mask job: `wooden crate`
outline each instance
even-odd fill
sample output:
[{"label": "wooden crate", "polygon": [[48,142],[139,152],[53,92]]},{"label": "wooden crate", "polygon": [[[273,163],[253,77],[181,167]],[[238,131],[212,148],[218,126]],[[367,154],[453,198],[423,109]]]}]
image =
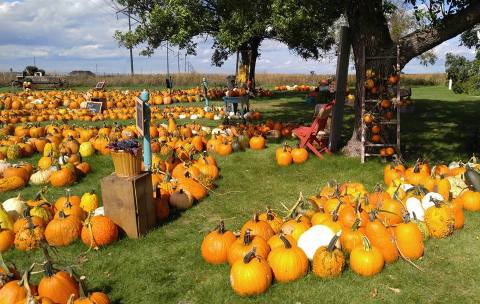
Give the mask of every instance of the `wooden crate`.
[{"label": "wooden crate", "polygon": [[137,238],[146,233],[154,227],[156,223],[155,207],[152,201],[152,185],[150,173],[143,173],[133,177],[119,177],[114,174],[106,177],[101,180],[102,197],[104,206],[105,215],[112,219],[130,238]]}]

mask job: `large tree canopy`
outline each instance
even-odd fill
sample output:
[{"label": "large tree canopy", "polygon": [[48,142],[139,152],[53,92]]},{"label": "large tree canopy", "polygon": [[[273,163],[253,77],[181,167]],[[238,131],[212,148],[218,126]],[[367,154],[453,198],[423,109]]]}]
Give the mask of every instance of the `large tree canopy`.
[{"label": "large tree canopy", "polygon": [[[254,78],[255,62],[259,54],[259,47],[264,39],[271,39],[283,42],[295,53],[305,58],[311,58],[318,59],[324,50],[328,50],[335,44],[335,35],[331,28],[335,21],[339,18],[341,11],[334,0],[323,1],[324,6],[318,6],[316,1],[304,1],[300,6],[298,0],[252,0],[248,1],[220,0],[119,0],[121,4],[130,8],[132,12],[140,18],[140,25],[131,33],[116,32],[116,38],[125,46],[142,45],[146,46],[142,54],[149,55],[166,41],[185,49],[191,54],[195,54],[197,40],[202,37],[212,39],[214,52],[212,58],[212,63],[219,66],[231,55],[237,51],[248,50],[251,57],[251,65],[250,76]],[[310,28],[315,30],[304,30]]]}]

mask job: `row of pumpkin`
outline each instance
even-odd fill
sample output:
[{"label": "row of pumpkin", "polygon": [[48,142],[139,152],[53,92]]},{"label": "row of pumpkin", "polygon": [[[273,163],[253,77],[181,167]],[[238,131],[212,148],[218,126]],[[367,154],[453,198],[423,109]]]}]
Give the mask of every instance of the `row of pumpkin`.
[{"label": "row of pumpkin", "polygon": [[[205,261],[212,264],[230,263],[230,282],[234,291],[241,296],[257,295],[266,291],[274,279],[279,282],[293,281],[307,274],[310,263],[312,272],[322,278],[340,276],[348,264],[353,272],[363,276],[373,276],[380,272],[386,264],[393,263],[401,257],[411,262],[421,258],[425,253],[424,241],[430,238],[445,238],[464,226],[464,209],[470,211],[480,211],[480,192],[476,192],[467,175],[469,170],[475,170],[476,164],[461,166],[454,165],[450,168],[444,165],[437,166],[431,170],[427,163],[419,163],[410,169],[400,164],[386,166],[384,176],[387,188],[375,187],[374,191],[368,193],[362,183],[329,184],[322,188],[321,192],[294,206],[287,216],[283,218],[271,210],[258,214],[241,227],[238,238],[233,232],[225,229],[223,222],[203,239],[200,252]],[[456,187],[462,187],[462,191],[457,191]],[[444,178],[447,173],[451,179]]]}]

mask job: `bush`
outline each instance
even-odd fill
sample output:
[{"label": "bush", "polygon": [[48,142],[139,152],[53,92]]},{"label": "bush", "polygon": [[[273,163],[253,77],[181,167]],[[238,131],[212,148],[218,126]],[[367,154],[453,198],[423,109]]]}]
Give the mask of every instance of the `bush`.
[{"label": "bush", "polygon": [[447,75],[449,79],[452,79],[453,83],[452,89],[456,93],[464,93],[474,95],[480,95],[480,51],[477,51],[477,55],[475,59],[471,61],[467,60],[465,57],[447,53],[446,58],[446,63],[445,63]]}]

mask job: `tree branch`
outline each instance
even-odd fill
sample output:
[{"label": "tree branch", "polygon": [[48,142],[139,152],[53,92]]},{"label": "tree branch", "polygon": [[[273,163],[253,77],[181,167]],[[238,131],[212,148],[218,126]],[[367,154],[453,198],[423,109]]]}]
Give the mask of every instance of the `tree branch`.
[{"label": "tree branch", "polygon": [[448,16],[441,20],[436,24],[425,29],[416,31],[403,37],[399,41],[402,67],[415,57],[429,50],[445,41],[450,39],[467,30],[473,26],[480,23],[480,2],[477,2],[453,15]]}]

